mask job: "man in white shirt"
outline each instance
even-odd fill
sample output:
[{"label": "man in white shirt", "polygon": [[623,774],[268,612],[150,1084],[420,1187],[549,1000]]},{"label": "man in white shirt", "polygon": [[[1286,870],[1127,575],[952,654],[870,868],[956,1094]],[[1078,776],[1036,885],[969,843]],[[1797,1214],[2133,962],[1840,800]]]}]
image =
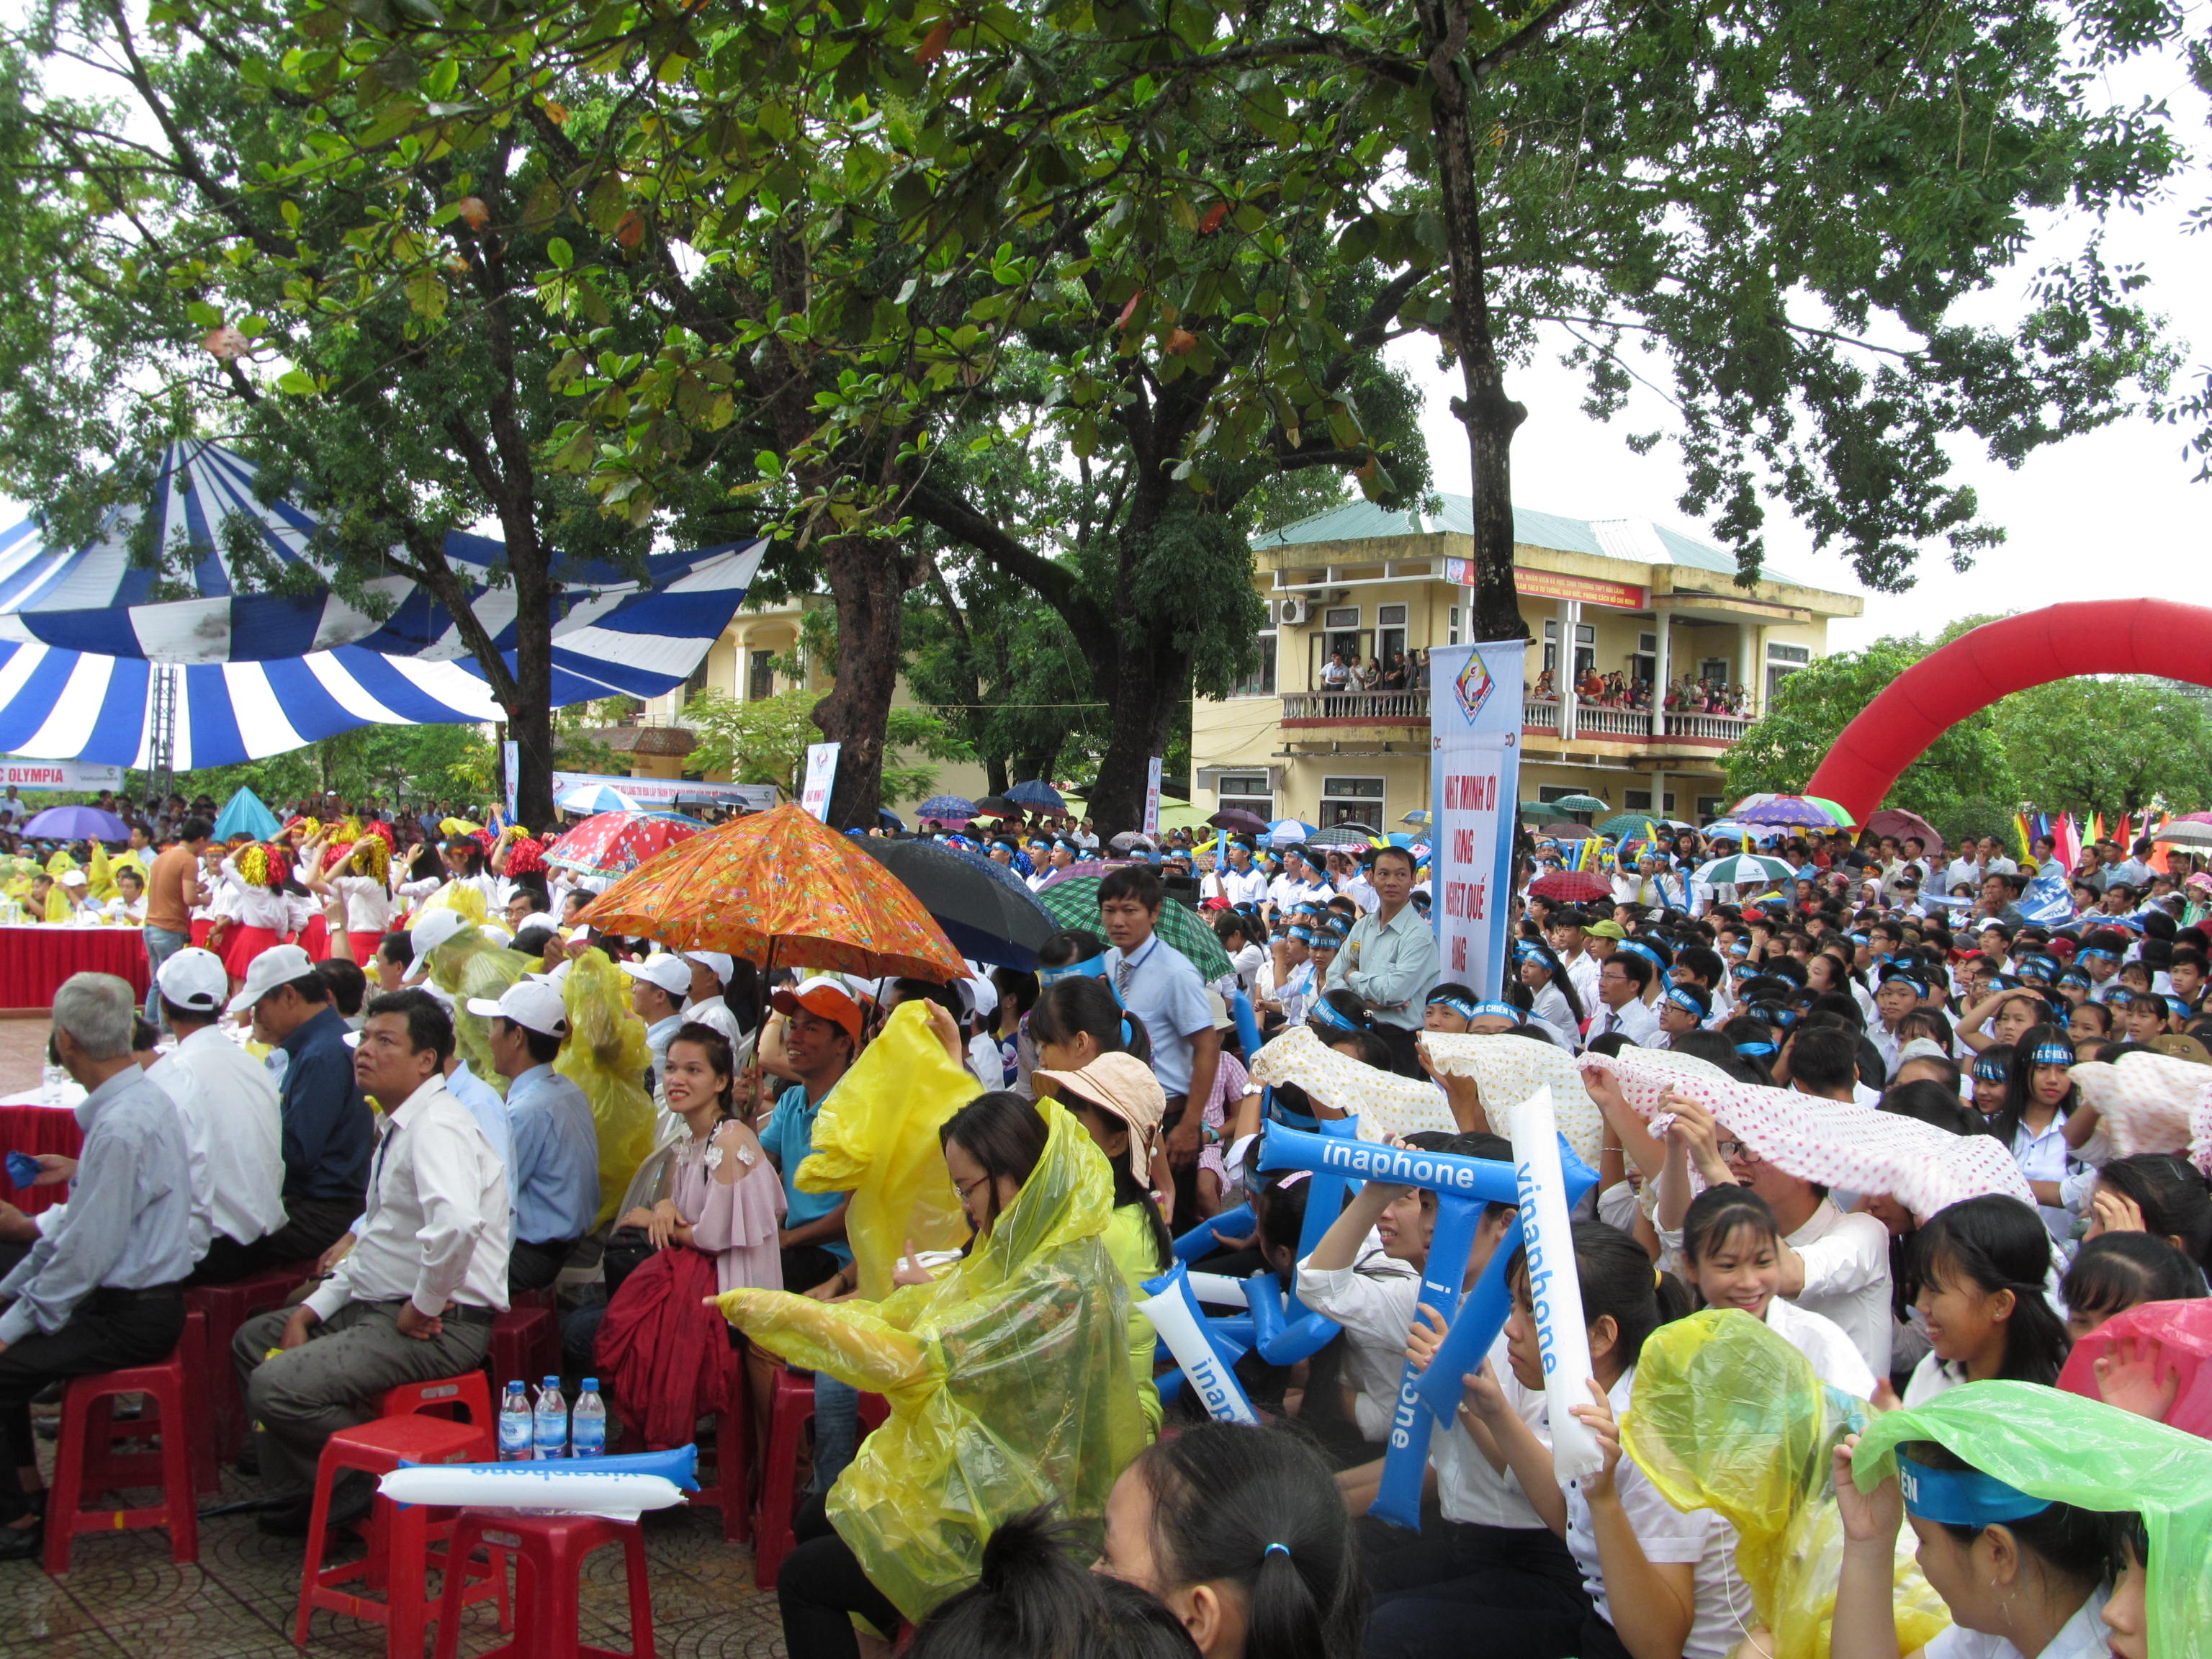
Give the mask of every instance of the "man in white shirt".
[{"label": "man in white shirt", "polygon": [[633,980],[631,1008],[646,1024],[656,1094],[669,1046],[686,1018],[685,1006],[691,996],[694,983],[693,965],[684,956],[672,952],[658,952],[641,961],[618,963],[622,972]]},{"label": "man in white shirt", "polygon": [[[245,1384],[249,1419],[259,1425],[259,1468],[275,1495],[293,1500],[261,1516],[261,1529],[278,1536],[305,1536],[318,1459],[330,1435],[374,1418],[375,1401],[387,1388],[463,1375],[483,1366],[494,1318],[506,1308],[510,1219],[507,1176],[475,1121],[444,1085],[443,1064],[454,1048],[452,1018],[428,993],[409,989],[371,1000],[355,1057],[358,1084],[383,1109],[383,1130],[373,1164],[362,1231],[354,1249],[301,1305],[249,1319],[234,1339],[232,1354]],[[343,1480],[330,1504],[331,1525],[366,1516],[375,1492],[366,1475]]]},{"label": "man in white shirt", "polygon": [[1656,970],[1647,957],[1620,951],[1607,959],[1596,982],[1597,1009],[1587,1029],[1586,1041],[1616,1031],[1640,1047],[1656,1047],[1659,1030],[1657,1018],[1642,998],[1656,977]]},{"label": "man in white shirt", "polygon": [[732,956],[715,951],[690,951],[682,953],[690,969],[690,996],[681,1011],[684,1022],[706,1024],[723,1036],[735,1053],[743,1042],[736,1017],[723,997],[734,966]]},{"label": "man in white shirt", "polygon": [[2147,888],[2155,873],[2148,861],[2154,849],[2154,843],[2147,837],[2140,838],[2134,843],[2130,858],[2110,872],[2111,881],[2124,882],[2138,893]]},{"label": "man in white shirt", "polygon": [[1586,946],[1586,919],[1579,910],[1570,905],[1555,911],[1546,923],[1546,940],[1561,961],[1585,1011],[1594,1010],[1599,1000],[1600,960],[1588,952]]},{"label": "man in white shirt", "polygon": [[1328,856],[1328,877],[1338,892],[1352,899],[1364,915],[1371,915],[1381,908],[1382,901],[1376,890],[1356,855],[1347,852],[1333,852]]},{"label": "man in white shirt", "polygon": [[1221,875],[1222,895],[1234,906],[1257,905],[1267,897],[1268,883],[1265,874],[1253,866],[1251,848],[1243,842],[1231,842],[1227,854],[1228,867]]},{"label": "man in white shirt", "polygon": [[177,1046],[146,1072],[175,1102],[185,1127],[193,1192],[189,1231],[197,1261],[188,1285],[224,1285],[245,1277],[257,1268],[248,1247],[283,1227],[289,1218],[282,1198],[285,1176],[278,1088],[269,1071],[222,1033],[218,1023],[228,995],[227,970],[219,957],[204,949],[188,946],[168,956],[155,977],[165,1021],[178,1036]]},{"label": "man in white shirt", "polygon": [[1302,848],[1291,847],[1283,849],[1283,872],[1268,886],[1267,901],[1277,915],[1286,912],[1304,902],[1325,902],[1334,893],[1326,882],[1318,879]]}]

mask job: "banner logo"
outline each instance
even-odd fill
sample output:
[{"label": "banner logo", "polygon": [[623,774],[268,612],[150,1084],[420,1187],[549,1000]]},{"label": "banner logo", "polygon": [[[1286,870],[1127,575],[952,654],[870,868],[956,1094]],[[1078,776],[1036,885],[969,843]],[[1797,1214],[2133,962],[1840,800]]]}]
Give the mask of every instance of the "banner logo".
[{"label": "banner logo", "polygon": [[1467,719],[1472,724],[1496,687],[1494,678],[1484,664],[1480,652],[1471,652],[1455,683],[1455,695]]}]

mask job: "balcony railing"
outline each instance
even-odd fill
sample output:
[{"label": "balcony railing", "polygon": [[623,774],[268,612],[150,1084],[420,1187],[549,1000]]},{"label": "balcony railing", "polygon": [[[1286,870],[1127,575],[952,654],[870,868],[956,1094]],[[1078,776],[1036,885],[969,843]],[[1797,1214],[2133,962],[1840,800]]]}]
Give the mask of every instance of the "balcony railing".
[{"label": "balcony railing", "polygon": [[1535,730],[1556,732],[1559,727],[1559,705],[1556,701],[1524,699],[1524,730]]},{"label": "balcony railing", "polygon": [[1351,693],[1318,692],[1285,695],[1283,699],[1283,718],[1285,721],[1322,720],[1376,724],[1425,723],[1429,720],[1429,693],[1426,690]]},{"label": "balcony railing", "polygon": [[1649,738],[1652,735],[1652,717],[1650,711],[1581,702],[1574,714],[1577,736]]},{"label": "balcony railing", "polygon": [[1674,711],[1665,715],[1668,736],[1681,738],[1734,742],[1740,740],[1752,720],[1747,717]]}]

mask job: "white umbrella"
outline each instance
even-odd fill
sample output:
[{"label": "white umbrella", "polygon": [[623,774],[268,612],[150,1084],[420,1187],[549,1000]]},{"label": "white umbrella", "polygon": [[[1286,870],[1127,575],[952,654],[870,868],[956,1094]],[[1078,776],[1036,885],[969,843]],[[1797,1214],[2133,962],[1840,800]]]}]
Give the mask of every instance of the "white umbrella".
[{"label": "white umbrella", "polygon": [[577,785],[557,798],[556,805],[568,811],[589,814],[613,811],[635,811],[644,810],[638,800],[611,786],[601,784]]}]

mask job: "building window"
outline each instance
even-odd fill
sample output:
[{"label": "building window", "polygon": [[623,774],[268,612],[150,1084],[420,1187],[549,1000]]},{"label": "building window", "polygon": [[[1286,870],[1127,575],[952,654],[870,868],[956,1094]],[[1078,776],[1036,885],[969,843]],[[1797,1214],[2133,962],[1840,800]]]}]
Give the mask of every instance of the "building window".
[{"label": "building window", "polygon": [[1448,619],[1448,645],[1455,646],[1461,644],[1462,607],[1453,606],[1449,608]]},{"label": "building window", "polygon": [[1812,652],[1808,647],[1779,644],[1769,644],[1766,654],[1765,706],[1771,708],[1783,681],[1810,663]]},{"label": "building window", "polygon": [[1697,811],[1699,818],[1709,819],[1717,817],[1723,811],[1723,798],[1717,796],[1698,796],[1697,799]]},{"label": "building window", "polygon": [[[1577,680],[1595,666],[1595,632],[1594,625],[1578,624],[1576,629],[1575,674]],[[1543,653],[1543,670],[1556,674],[1558,668],[1558,623],[1556,618],[1546,620],[1543,624],[1544,649]]]},{"label": "building window", "polygon": [[1323,612],[1323,625],[1329,629],[1358,629],[1360,624],[1361,611],[1358,606],[1329,608]]},{"label": "building window", "polygon": [[749,701],[763,701],[771,698],[775,694],[774,652],[755,648],[749,653],[749,675],[747,697]]},{"label": "building window", "polygon": [[1402,604],[1379,605],[1377,616],[1377,665],[1386,669],[1395,659],[1402,661],[1406,653],[1408,607]]},{"label": "building window", "polygon": [[1257,635],[1255,643],[1258,655],[1256,666],[1233,688],[1232,695],[1241,696],[1271,696],[1276,694],[1277,635],[1272,630]]},{"label": "building window", "polygon": [[1381,832],[1385,796],[1384,781],[1378,777],[1324,777],[1319,811],[1322,828],[1347,823],[1362,824],[1376,834]]},{"label": "building window", "polygon": [[704,689],[708,682],[708,659],[704,655],[686,680],[684,691],[684,702],[688,702],[690,697]]},{"label": "building window", "polygon": [[1224,811],[1233,809],[1249,811],[1267,822],[1273,821],[1273,799],[1268,774],[1224,775],[1218,778],[1215,785],[1218,808]]},{"label": "building window", "polygon": [[1711,683],[1713,686],[1723,688],[1731,682],[1730,665],[1726,659],[1715,658],[1704,659],[1698,665],[1698,678],[1703,681]]},{"label": "building window", "polygon": [[[1625,790],[1623,797],[1623,809],[1626,811],[1649,811],[1654,809],[1652,792],[1648,790]],[[1670,792],[1664,796],[1664,805],[1658,810],[1670,814],[1676,810],[1676,796]]]}]

